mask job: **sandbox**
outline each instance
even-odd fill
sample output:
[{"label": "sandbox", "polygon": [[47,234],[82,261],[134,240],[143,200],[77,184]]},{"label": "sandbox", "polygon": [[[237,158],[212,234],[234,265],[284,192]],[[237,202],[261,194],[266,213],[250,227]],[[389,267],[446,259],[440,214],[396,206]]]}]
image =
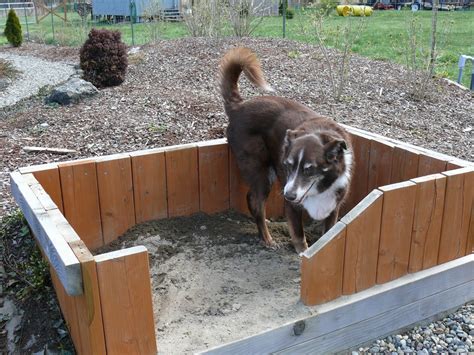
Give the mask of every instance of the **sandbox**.
[{"label": "sandbox", "polygon": [[[278,312],[271,316],[265,329],[230,336],[222,341],[225,345],[204,343],[186,351],[230,352],[275,352],[284,353],[343,350],[453,308],[474,299],[474,164],[356,129],[347,127],[353,141],[356,168],[350,194],[339,222],[300,257],[289,253],[280,260],[292,272],[295,298],[293,302],[301,313],[289,314],[290,319],[279,319]],[[160,349],[160,335],[165,329],[155,329],[155,319],[172,307],[153,310],[148,248],[137,246],[93,255],[91,251],[106,247],[133,226],[146,221],[192,215],[199,212],[213,215],[230,209],[248,215],[245,199],[246,189],[225,140],[211,141],[75,161],[22,168],[12,174],[12,191],[51,267],[52,278],[62,311],[78,353],[136,353],[151,354]],[[274,186],[268,202],[267,218],[282,218],[284,205],[278,186]],[[237,314],[243,314],[242,303],[235,301],[202,310],[232,319]],[[240,250],[243,258],[261,258],[259,245]],[[195,336],[186,329],[179,329],[189,337]],[[193,274],[193,270],[182,270],[182,275]],[[236,288],[244,286],[228,284]]]}]

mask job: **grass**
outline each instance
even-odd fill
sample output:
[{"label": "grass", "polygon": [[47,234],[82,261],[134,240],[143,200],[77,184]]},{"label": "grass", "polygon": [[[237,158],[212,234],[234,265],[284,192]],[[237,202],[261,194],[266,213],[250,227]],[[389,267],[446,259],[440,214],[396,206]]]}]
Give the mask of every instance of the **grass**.
[{"label": "grass", "polygon": [[[375,11],[372,16],[365,19],[366,25],[352,49],[356,53],[373,59],[393,61],[406,65],[405,55],[406,41],[401,40],[401,36],[405,35],[408,22],[414,16],[420,27],[419,35],[425,48],[429,48],[429,35],[431,23],[431,11],[420,11],[414,14],[410,11]],[[439,12],[438,26],[439,30],[438,41],[439,57],[437,63],[436,74],[456,80],[458,73],[457,61],[461,54],[474,55],[474,11],[456,11],[454,12]],[[74,13],[69,13],[67,24],[54,17],[55,34],[53,38],[50,16],[38,24],[29,24],[30,37],[38,42],[71,46],[79,46],[84,42],[91,27],[113,29],[121,31],[125,43],[132,45],[132,30],[130,24],[88,23],[83,24],[79,16]],[[134,38],[135,44],[141,45],[157,39],[174,39],[189,36],[184,23],[163,23],[153,24],[141,23],[134,25]],[[297,12],[294,19],[287,21],[287,27],[286,38],[306,42],[314,42],[314,36],[303,35],[302,27],[309,25],[309,16],[303,13]],[[282,37],[282,17],[266,17],[254,32],[253,37]],[[348,19],[343,17],[331,16],[326,23],[330,31],[336,32]],[[463,84],[468,87],[470,67],[465,69]],[[332,47],[338,44],[333,42],[336,37],[329,36],[326,41],[326,45]],[[0,45],[8,43],[2,33],[0,37]],[[0,19],[0,28],[4,26]],[[292,51],[291,47],[283,50]]]}]

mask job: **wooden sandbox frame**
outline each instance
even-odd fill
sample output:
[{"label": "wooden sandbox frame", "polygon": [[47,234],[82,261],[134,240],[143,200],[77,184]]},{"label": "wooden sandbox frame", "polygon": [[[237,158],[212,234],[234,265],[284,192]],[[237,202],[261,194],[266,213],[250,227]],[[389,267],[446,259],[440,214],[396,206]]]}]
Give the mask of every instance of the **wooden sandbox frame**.
[{"label": "wooden sandbox frame", "polygon": [[[316,305],[317,315],[293,322],[267,332],[207,351],[211,353],[236,352],[322,352],[343,350],[458,306],[474,299],[474,164],[347,126],[352,139],[356,167],[351,191],[340,221],[301,256],[301,300],[307,305]],[[224,139],[24,168],[11,174],[12,192],[51,267],[51,273],[58,300],[76,349],[80,354],[157,353],[147,250],[140,246],[93,256],[90,251],[110,243],[134,225],[148,220],[189,215],[197,212],[214,213],[232,209],[248,214],[246,203],[246,187],[241,180],[235,161]],[[275,186],[268,199],[267,218],[283,216],[281,186]]]}]

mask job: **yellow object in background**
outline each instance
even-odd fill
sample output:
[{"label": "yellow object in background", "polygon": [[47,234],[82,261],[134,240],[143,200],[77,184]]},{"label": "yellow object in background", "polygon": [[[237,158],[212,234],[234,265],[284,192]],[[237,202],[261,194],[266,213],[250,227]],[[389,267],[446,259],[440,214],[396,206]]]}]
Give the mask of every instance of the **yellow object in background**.
[{"label": "yellow object in background", "polygon": [[373,11],[372,7],[367,6],[351,5],[339,5],[335,8],[339,16],[344,16],[344,17],[352,15],[353,16],[371,16]]}]

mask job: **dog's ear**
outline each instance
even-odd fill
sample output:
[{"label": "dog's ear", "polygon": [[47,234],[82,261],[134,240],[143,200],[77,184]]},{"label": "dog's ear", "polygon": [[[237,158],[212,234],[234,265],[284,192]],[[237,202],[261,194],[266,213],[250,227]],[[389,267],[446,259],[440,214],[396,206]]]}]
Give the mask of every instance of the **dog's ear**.
[{"label": "dog's ear", "polygon": [[295,130],[287,129],[286,132],[283,145],[285,149],[285,150],[291,146],[291,142],[295,139],[297,135],[297,131]]},{"label": "dog's ear", "polygon": [[332,140],[325,144],[324,148],[326,161],[329,163],[337,163],[337,162],[341,156],[342,157],[344,150],[347,150],[347,146],[346,142],[342,139],[337,139],[337,138]]}]

